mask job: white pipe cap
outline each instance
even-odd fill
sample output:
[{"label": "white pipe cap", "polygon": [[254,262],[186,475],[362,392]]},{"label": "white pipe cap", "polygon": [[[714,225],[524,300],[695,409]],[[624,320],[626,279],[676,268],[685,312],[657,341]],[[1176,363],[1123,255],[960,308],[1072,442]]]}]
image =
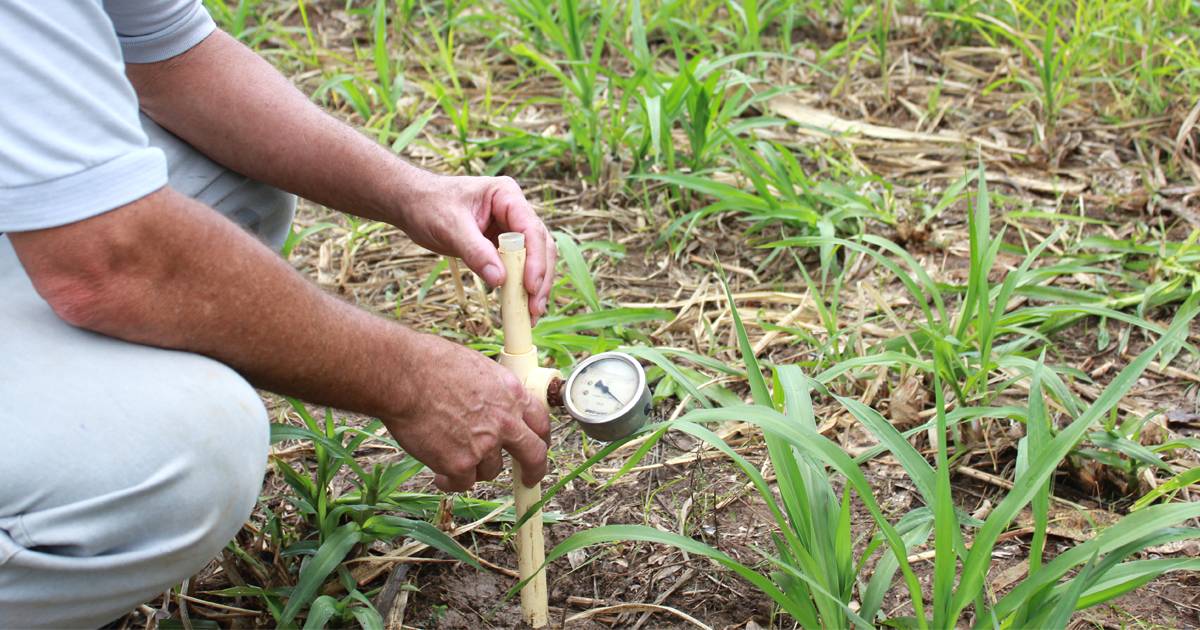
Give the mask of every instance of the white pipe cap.
[{"label": "white pipe cap", "polygon": [[499,250],[506,252],[513,252],[525,249],[525,237],[523,233],[517,232],[507,232],[500,235],[498,240],[499,244]]}]

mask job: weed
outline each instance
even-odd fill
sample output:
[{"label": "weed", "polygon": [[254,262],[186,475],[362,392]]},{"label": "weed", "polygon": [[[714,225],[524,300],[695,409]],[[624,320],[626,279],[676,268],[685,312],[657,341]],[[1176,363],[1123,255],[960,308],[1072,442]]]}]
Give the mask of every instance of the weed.
[{"label": "weed", "polygon": [[[380,462],[366,470],[358,461],[354,453],[368,441],[398,448],[393,439],[378,434],[384,429],[378,420],[361,429],[335,423],[332,412],[327,412],[322,420],[315,419],[301,403],[293,401],[291,406],[305,425],[272,424],[272,443],[293,440],[311,443],[316,461],[310,474],[298,470],[282,459],[274,460],[275,468],[295,494],[288,497],[312,534],[287,541],[279,524],[274,540],[267,543],[282,556],[301,559],[293,587],[274,587],[250,585],[236,586],[217,593],[228,596],[249,596],[261,598],[277,624],[287,626],[307,609],[306,627],[321,627],[330,622],[356,621],[365,628],[380,627],[382,620],[342,562],[354,549],[377,540],[392,540],[405,537],[425,543],[477,568],[479,563],[441,530],[426,521],[430,498],[436,504],[437,496],[399,492],[398,487],[425,467],[409,456],[396,462]],[[326,580],[334,573],[347,595],[339,599],[321,592]],[[355,489],[340,495],[335,494],[333,482],[346,470]],[[237,548],[237,552],[267,574],[271,570]]]},{"label": "weed", "polygon": [[[955,628],[967,607],[974,607],[976,627],[1065,627],[1073,611],[1103,603],[1167,571],[1200,569],[1194,559],[1128,560],[1137,551],[1169,541],[1200,538],[1200,530],[1175,526],[1200,514],[1200,504],[1160,504],[1131,513],[1087,542],[1080,543],[1043,565],[1039,559],[1046,539],[1049,481],[1062,460],[1130,389],[1149,363],[1180,336],[1200,310],[1199,288],[1163,336],[1125,368],[1092,404],[1056,432],[1049,421],[1040,369],[1032,371],[1028,407],[1020,411],[1029,431],[1018,447],[1018,472],[1015,486],[983,522],[958,513],[951,492],[951,457],[949,416],[938,369],[934,370],[937,454],[932,467],[888,421],[852,398],[832,396],[866,427],[904,468],[929,507],[916,508],[894,524],[884,516],[857,464],[815,430],[810,393],[813,383],[792,366],[776,367],[773,394],[762,376],[735,308],[731,310],[755,404],[690,412],[674,424],[645,427],[644,432],[684,431],[723,451],[748,477],[772,513],[779,532],[775,554],[762,553],[768,576],[699,541],[646,526],[612,525],[579,532],[558,545],[547,555],[548,562],[583,547],[614,541],[654,541],[712,559],[746,579],[804,627],[872,627],[875,621],[926,628]],[[1026,505],[1034,512],[1034,534],[1029,577],[1010,593],[994,601],[985,596],[984,585],[996,540]],[[756,469],[700,424],[736,419],[762,426],[780,494],[773,493]],[[836,491],[831,473],[836,470],[868,509],[879,532],[856,562],[852,552],[848,490]],[[912,548],[925,542],[932,531],[935,554],[930,617],[925,608],[926,597],[906,558]],[[896,570],[901,570],[915,615],[904,619],[877,618],[880,602]],[[866,585],[856,579],[864,560],[877,549],[884,554]],[[863,605],[856,611],[850,607],[857,587]],[[962,532],[967,527],[976,530],[968,547]]]}]

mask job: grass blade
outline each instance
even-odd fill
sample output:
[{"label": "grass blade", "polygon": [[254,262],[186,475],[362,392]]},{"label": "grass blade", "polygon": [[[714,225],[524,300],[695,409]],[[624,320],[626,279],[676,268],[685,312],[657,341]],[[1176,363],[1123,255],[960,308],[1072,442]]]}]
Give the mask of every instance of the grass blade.
[{"label": "grass blade", "polygon": [[1110,384],[1083,414],[1060,432],[1041,453],[1036,454],[1030,465],[1028,475],[1017,480],[1013,488],[990,515],[976,537],[962,570],[962,577],[951,611],[954,618],[980,593],[995,542],[1001,533],[1031,499],[1040,487],[1047,482],[1060,463],[1081,439],[1084,433],[1115,405],[1130,389],[1160,351],[1186,330],[1196,313],[1195,307],[1179,312],[1165,335],[1140,354],[1114,378]]},{"label": "grass blade", "polygon": [[318,591],[325,580],[342,561],[349,552],[361,539],[362,533],[357,523],[349,522],[336,529],[324,542],[317,551],[302,567],[295,586],[292,590],[278,623],[282,626],[289,624]]}]

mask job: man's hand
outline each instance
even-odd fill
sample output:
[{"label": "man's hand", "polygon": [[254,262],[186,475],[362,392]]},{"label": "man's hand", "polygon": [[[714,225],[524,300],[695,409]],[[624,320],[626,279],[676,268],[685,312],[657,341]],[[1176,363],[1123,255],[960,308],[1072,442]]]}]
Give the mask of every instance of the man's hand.
[{"label": "man's hand", "polygon": [[[508,177],[453,177],[436,175],[406,163],[378,144],[324,113],[260,57],[226,34],[218,31],[192,49],[163,63],[126,65],[126,73],[138,91],[140,107],[155,121],[228,168],[330,207],[398,225],[418,243],[438,253],[460,257],[491,286],[502,284],[505,273],[495,249],[495,238],[503,231],[524,232],[528,251],[524,280],[534,318],[545,313],[554,267],[556,247],[516,183]],[[237,115],[229,115],[228,103],[238,103]]]},{"label": "man's hand", "polygon": [[546,453],[550,429],[546,407],[530,395],[511,372],[478,353],[438,337],[427,335],[422,337],[421,348],[427,359],[421,366],[412,366],[402,377],[413,382],[405,386],[424,393],[398,414],[383,418],[386,426],[404,450],[424,463],[436,473],[435,484],[444,491],[467,491],[475,482],[494,479],[502,469],[501,448],[521,463],[525,486],[535,485],[546,473]]},{"label": "man's hand", "polygon": [[504,232],[519,232],[525,235],[527,255],[523,281],[529,296],[530,313],[535,319],[544,314],[553,279],[556,249],[553,239],[526,199],[518,184],[510,177],[440,176],[407,194],[403,208],[392,221],[416,243],[437,253],[459,257],[492,287],[500,286],[505,280],[505,270],[496,248],[497,237]]}]

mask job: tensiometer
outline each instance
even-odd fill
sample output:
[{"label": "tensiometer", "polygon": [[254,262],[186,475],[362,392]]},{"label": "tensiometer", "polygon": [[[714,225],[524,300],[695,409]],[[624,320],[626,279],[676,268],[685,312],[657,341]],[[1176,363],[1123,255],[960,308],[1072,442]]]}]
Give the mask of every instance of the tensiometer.
[{"label": "tensiometer", "polygon": [[600,440],[610,441],[626,437],[644,425],[651,408],[651,396],[646,381],[645,371],[635,357],[619,352],[606,352],[589,357],[579,363],[568,378],[562,392],[563,402],[569,414],[579,422],[587,435]]}]

